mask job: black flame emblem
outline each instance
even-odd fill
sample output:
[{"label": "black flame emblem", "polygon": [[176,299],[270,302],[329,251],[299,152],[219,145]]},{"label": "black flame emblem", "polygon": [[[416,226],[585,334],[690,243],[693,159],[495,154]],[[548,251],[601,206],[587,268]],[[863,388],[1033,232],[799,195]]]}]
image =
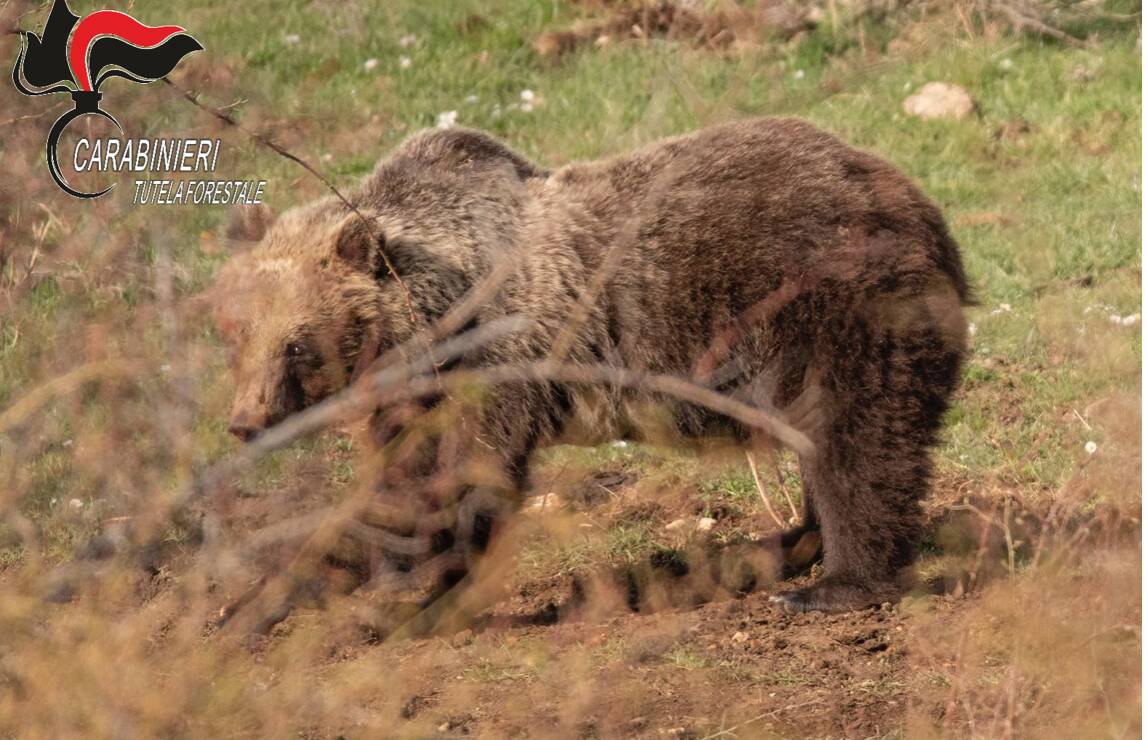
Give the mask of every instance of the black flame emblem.
[{"label": "black flame emblem", "polygon": [[46,155],[52,177],[63,190],[76,197],[93,198],[107,193],[114,185],[98,192],[90,193],[75,190],[66,183],[60,170],[56,152],[59,139],[66,127],[75,119],[86,114],[94,114],[112,121],[122,133],[122,128],[114,117],[100,108],[100,84],[112,77],[121,77],[140,83],[154,82],[170,73],[187,54],[204,48],[180,26],[148,26],[121,12],[106,10],[96,11],[81,18],[71,12],[65,0],[56,0],[41,37],[29,32],[22,33],[21,51],[12,72],[13,83],[24,95],[41,95],[64,92],[71,93],[75,107],[59,118],[52,127],[47,140]]}]

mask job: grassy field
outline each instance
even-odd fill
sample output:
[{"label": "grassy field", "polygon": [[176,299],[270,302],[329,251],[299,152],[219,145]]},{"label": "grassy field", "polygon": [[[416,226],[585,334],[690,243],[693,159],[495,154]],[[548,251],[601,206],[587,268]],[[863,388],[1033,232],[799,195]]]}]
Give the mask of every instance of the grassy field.
[{"label": "grassy field", "polygon": [[[758,596],[700,608],[602,612],[544,627],[524,618],[564,598],[571,578],[597,566],[631,566],[666,548],[682,550],[702,537],[664,527],[678,518],[714,517],[716,541],[735,544],[773,528],[745,462],[627,446],[547,451],[535,484],[559,503],[535,508],[509,597],[489,628],[428,641],[380,643],[355,625],[365,597],[299,613],[268,640],[247,649],[202,628],[223,597],[213,578],[228,566],[250,578],[243,537],[292,513],[337,501],[353,484],[358,442],[352,433],[331,432],[273,454],[227,486],[226,506],[206,514],[168,516],[176,496],[203,467],[235,454],[225,426],[231,391],[220,346],[196,299],[228,254],[226,208],[132,208],[128,183],[98,202],[75,202],[54,189],[41,159],[43,137],[64,102],[3,93],[0,151],[8,175],[0,185],[0,732],[0,736],[432,736],[438,734],[679,737],[1012,735],[1136,736],[1140,728],[1141,62],[1138,2],[1112,2],[1084,17],[1058,15],[1079,44],[1018,32],[979,2],[820,3],[818,20],[796,34],[759,24],[720,49],[656,37],[589,44],[559,58],[540,58],[531,44],[541,33],[612,14],[614,3],[563,0],[314,2],[262,0],[239,4],[113,2],[148,23],[182,23],[207,47],[181,64],[172,80],[305,159],[338,184],[351,184],[406,135],[445,120],[488,130],[547,166],[606,155],[715,122],[760,115],[799,115],[897,164],[941,205],[960,245],[980,305],[969,311],[972,353],[939,452],[939,481],[928,508],[937,521],[919,575],[945,585],[865,617],[778,616]],[[163,83],[140,87],[115,79],[105,86],[107,106],[134,136],[220,136],[225,177],[267,179],[267,202],[279,210],[325,194],[323,183],[236,129],[224,126]],[[144,521],[165,532],[161,554],[146,575],[119,559],[78,566],[70,559],[95,533]],[[976,113],[961,120],[924,121],[904,114],[901,101],[933,79],[962,85],[976,101]],[[4,25],[40,30],[47,7],[11,0],[0,7]],[[769,466],[767,492],[780,512],[789,508]],[[792,463],[778,469],[790,494],[799,491]],[[8,35],[0,58],[16,58],[15,36]],[[77,15],[105,5],[75,2]]]}]

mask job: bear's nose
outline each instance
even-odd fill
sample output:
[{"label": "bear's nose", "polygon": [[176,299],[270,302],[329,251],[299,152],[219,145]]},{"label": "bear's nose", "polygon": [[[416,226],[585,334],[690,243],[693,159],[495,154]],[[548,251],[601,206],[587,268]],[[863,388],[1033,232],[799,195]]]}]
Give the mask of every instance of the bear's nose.
[{"label": "bear's nose", "polygon": [[260,430],[256,426],[233,423],[231,423],[228,428],[229,433],[243,441],[249,441],[255,437]]},{"label": "bear's nose", "polygon": [[265,426],[261,419],[257,419],[254,415],[246,411],[242,411],[233,414],[230,420],[228,429],[229,433],[243,441],[249,441],[255,437]]}]

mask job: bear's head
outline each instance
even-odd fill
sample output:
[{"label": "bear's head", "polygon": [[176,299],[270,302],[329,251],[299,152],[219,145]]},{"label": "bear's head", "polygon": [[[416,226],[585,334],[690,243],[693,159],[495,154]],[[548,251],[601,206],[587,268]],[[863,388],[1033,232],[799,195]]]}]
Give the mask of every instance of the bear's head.
[{"label": "bear's head", "polygon": [[460,299],[492,262],[517,242],[526,181],[545,174],[483,133],[460,130],[427,132],[408,140],[348,197],[351,204],[333,196],[286,212],[275,219],[263,208],[244,208],[229,230],[233,243],[255,245],[233,257],[218,274],[210,295],[215,320],[226,345],[237,388],[228,429],[243,440],[345,387],[383,352],[430,325]]}]

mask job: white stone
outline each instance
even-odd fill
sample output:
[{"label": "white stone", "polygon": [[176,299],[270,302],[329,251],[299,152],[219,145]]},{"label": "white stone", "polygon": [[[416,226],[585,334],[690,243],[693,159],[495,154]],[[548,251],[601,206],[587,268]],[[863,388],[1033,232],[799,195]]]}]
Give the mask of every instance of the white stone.
[{"label": "white stone", "polygon": [[937,119],[944,118],[959,119],[966,118],[974,112],[975,105],[970,95],[964,88],[950,83],[938,82],[929,82],[917,93],[907,98],[903,104],[904,113],[926,119]]},{"label": "white stone", "polygon": [[438,114],[436,122],[437,128],[444,129],[452,127],[456,124],[458,116],[457,110],[443,112]]}]

